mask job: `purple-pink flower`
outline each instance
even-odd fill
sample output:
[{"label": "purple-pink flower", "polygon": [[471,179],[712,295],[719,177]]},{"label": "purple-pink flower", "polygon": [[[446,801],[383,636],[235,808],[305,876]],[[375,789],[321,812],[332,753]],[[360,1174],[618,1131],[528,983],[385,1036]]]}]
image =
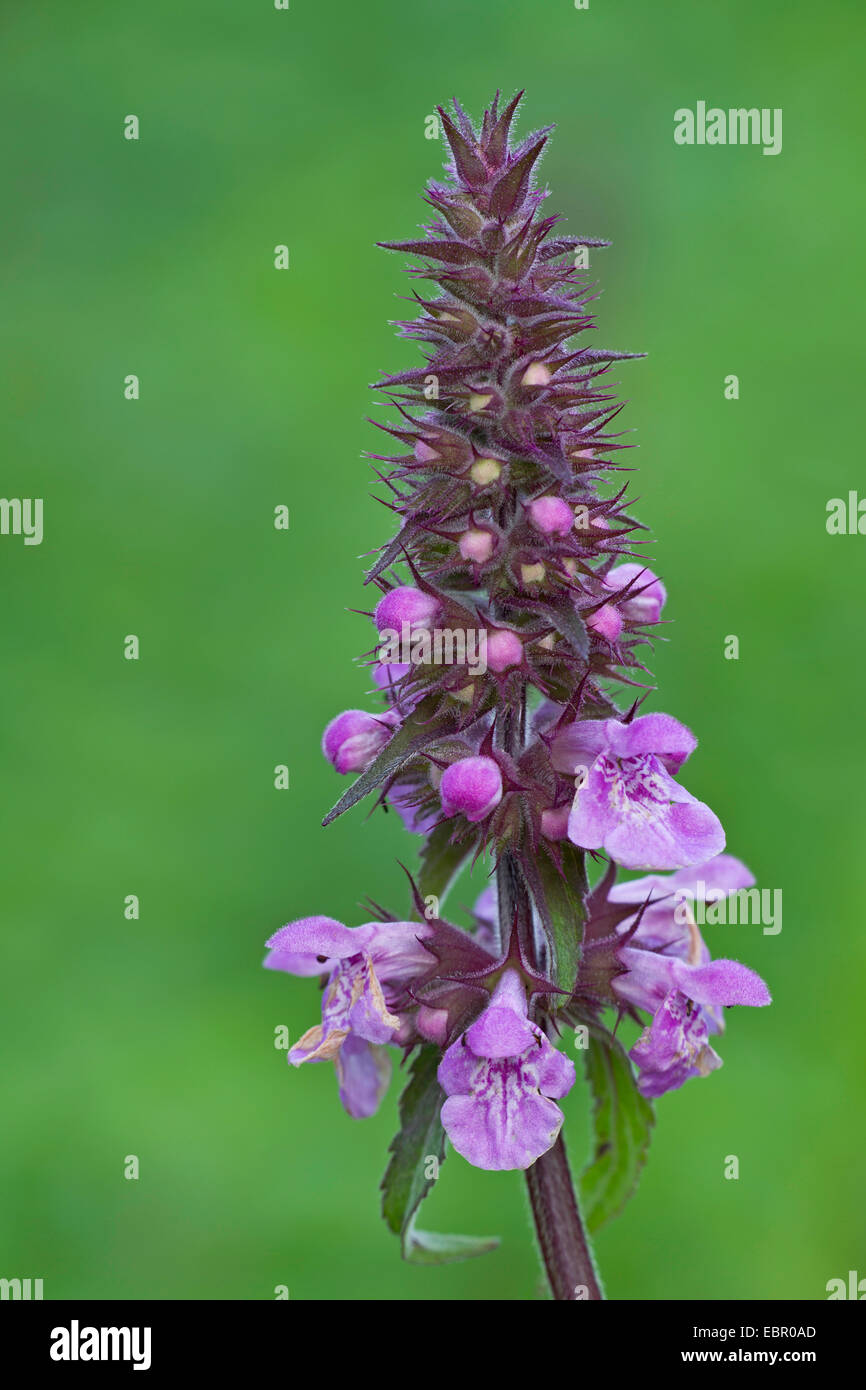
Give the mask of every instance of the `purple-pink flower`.
[{"label": "purple-pink flower", "polygon": [[637,563],[628,562],[617,566],[610,570],[604,578],[605,587],[617,594],[629,591],[616,605],[623,617],[637,623],[645,624],[658,623],[667,598],[665,586],[651,570]]},{"label": "purple-pink flower", "polygon": [[392,736],[399,719],[394,711],[387,711],[375,716],[360,710],[353,709],[345,711],[333,719],[325,728],[322,739],[322,752],[340,774],[363,772]]},{"label": "purple-pink flower", "polygon": [[581,778],[569,817],[568,838],[584,849],[603,849],[625,869],[677,869],[708,859],[723,850],[726,836],[715,813],[674,780],[674,775],[696,746],[695,736],[672,716],[650,713],[625,724],[615,719],[578,721],[560,730],[552,742],[552,761],[557,770]]},{"label": "purple-pink flower", "polygon": [[[628,353],[601,349],[581,337],[594,326],[592,284],[578,267],[575,250],[604,240],[563,235],[536,174],[547,131],[512,139],[520,93],[501,108],[498,93],[476,127],[459,105],[438,115],[450,150],[445,178],[432,180],[425,193],[434,215],[420,237],[380,244],[414,259],[416,317],[399,325],[402,335],[423,344],[423,361],[376,383],[395,409],[383,451],[370,456],[398,529],[372,556],[365,582],[380,645],[365,655],[383,713],[345,710],[325,729],[323,752],[340,773],[362,774],[325,816],[326,825],[368,796],[423,840],[409,874],[416,922],[386,920],[351,929],[322,916],[291,923],[270,939],[267,967],[322,979],[322,1017],[291,1047],[289,1062],[335,1061],[342,1102],[353,1116],[373,1114],[388,1081],[390,1044],[404,1048],[408,1076],[384,1187],[383,1214],[410,1259],[416,1250],[465,1257],[466,1239],[423,1242],[414,1227],[417,1204],[429,1186],[427,1162],[442,1140],[437,1114],[458,1153],[484,1169],[529,1169],[529,1198],[555,1298],[572,1299],[576,1280],[601,1297],[586,1249],[562,1138],[560,1101],[574,1083],[575,1063],[552,1044],[566,1028],[586,1028],[596,1145],[585,1185],[592,1226],[621,1203],[637,1179],[650,1137],[651,1110],[640,1097],[655,1097],[722,1064],[712,1045],[729,1005],[763,1006],[770,995],[759,975],[734,959],[712,960],[690,903],[702,891],[708,899],[751,885],[750,871],[727,853],[720,819],[678,781],[697,740],[669,714],[637,714],[633,691],[651,688],[646,656],[667,600],[665,585],[639,558],[646,550],[621,471],[629,456],[608,374]],[[444,898],[465,869],[488,872],[471,932],[444,918]],[[616,1031],[645,1024],[625,1063]],[[612,862],[589,892],[600,851]],[[616,884],[617,871],[649,872]]]},{"label": "purple-pink flower", "polygon": [[428,925],[411,922],[370,923],[351,929],[329,917],[317,916],[297,920],[283,927],[267,941],[266,968],[303,976],[327,973],[328,979],[322,998],[322,1021],[307,1030],[288,1052],[288,1061],[296,1067],[311,1061],[335,1061],[341,1101],[350,1115],[357,1118],[370,1116],[376,1109],[390,1077],[390,1061],[381,1045],[391,1042],[403,1027],[403,1019],[392,1010],[404,984],[433,961],[419,939],[430,932]]},{"label": "purple-pink flower", "polygon": [[461,759],[450,765],[443,773],[439,789],[443,812],[447,818],[462,812],[470,822],[477,822],[485,818],[500,802],[503,794],[503,782],[499,767],[494,759],[484,755],[477,755]]},{"label": "purple-pink flower", "polygon": [[517,971],[509,968],[502,976],[483,1012],[446,1052],[438,1070],[439,1081],[447,1097],[441,1112],[442,1123],[455,1149],[473,1165],[487,1170],[526,1169],[555,1143],[564,1118],[555,1101],[567,1094],[575,1081],[574,1063],[553,1047],[539,1025],[528,1020],[525,990]]},{"label": "purple-pink flower", "polygon": [[630,1054],[640,1072],[638,1084],[644,1096],[655,1097],[721,1065],[721,1060],[709,1044],[709,1036],[724,1030],[722,1008],[733,1005],[764,1006],[772,1001],[766,985],[754,971],[734,960],[712,959],[687,902],[694,899],[699,883],[712,898],[750,885],[755,880],[745,865],[730,855],[719,855],[704,865],[680,871],[666,879],[651,875],[612,887],[607,898],[616,905],[645,905],[636,929],[632,930],[633,917],[622,920],[618,929],[627,939],[616,955],[625,972],[613,978],[613,992],[623,1001],[654,1016]]},{"label": "purple-pink flower", "polygon": [[638,1088],[646,1098],[653,1099],[697,1076],[705,1076],[722,1065],[721,1059],[709,1043],[709,1017],[706,1011],[698,1007],[681,991],[673,990],[664,998],[651,1023],[628,1054],[639,1070]]},{"label": "purple-pink flower", "polygon": [[400,585],[390,590],[379,600],[374,613],[375,626],[380,633],[391,631],[401,634],[405,623],[411,633],[430,627],[442,607],[435,597],[410,585]]}]

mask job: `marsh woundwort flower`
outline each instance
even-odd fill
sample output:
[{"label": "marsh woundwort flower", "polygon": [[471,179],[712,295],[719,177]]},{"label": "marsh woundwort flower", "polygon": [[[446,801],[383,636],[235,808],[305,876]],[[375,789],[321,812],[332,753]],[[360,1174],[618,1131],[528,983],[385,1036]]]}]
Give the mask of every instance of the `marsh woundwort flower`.
[{"label": "marsh woundwort flower", "polygon": [[[635,354],[603,350],[591,343],[593,286],[582,266],[608,243],[595,237],[563,235],[536,176],[549,131],[512,139],[520,93],[503,107],[497,96],[475,127],[457,103],[438,114],[450,152],[445,179],[431,181],[425,196],[433,217],[421,237],[381,244],[409,259],[417,317],[398,325],[403,335],[424,345],[425,360],[375,384],[394,406],[387,452],[371,456],[397,527],[366,574],[375,629],[413,642],[364,653],[382,708],[339,713],[325,730],[323,753],[339,772],[358,775],[325,822],[372,794],[422,841],[410,922],[379,908],[380,920],[352,929],[323,916],[290,923],[269,940],[268,968],[323,977],[322,1018],[291,1047],[289,1062],[335,1061],[345,1107],[356,1117],[373,1114],[386,1081],[388,1048],[413,1058],[385,1187],[384,1212],[409,1258],[423,1243],[414,1215],[428,1184],[420,1164],[449,1139],[459,1154],[481,1169],[525,1169],[539,1241],[555,1298],[572,1298],[577,1283],[601,1297],[574,1196],[562,1138],[560,1101],[575,1081],[567,1030],[581,1029],[598,1133],[595,1166],[605,1173],[607,1215],[627,1200],[644,1158],[652,1116],[648,1100],[720,1065],[709,1040],[721,1030],[723,1007],[768,1003],[764,982],[736,960],[712,960],[692,918],[674,915],[671,898],[686,880],[737,886],[748,872],[727,854],[721,821],[679,778],[698,740],[677,718],[616,701],[617,691],[649,691],[646,658],[668,597],[663,582],[645,563],[646,537],[630,510],[618,469],[627,442],[614,425],[620,408],[608,378],[612,363]],[[462,868],[478,861],[492,872],[469,929],[441,917],[446,892]],[[431,658],[433,633],[483,633],[486,661]],[[429,1239],[423,1258],[465,1258],[468,1240]],[[609,1162],[618,1135],[603,1128],[614,1107],[628,1140]],[[642,1030],[627,1056],[616,1030],[637,1023]],[[651,877],[623,881],[620,870],[653,870]],[[603,871],[590,893],[587,868]]]}]

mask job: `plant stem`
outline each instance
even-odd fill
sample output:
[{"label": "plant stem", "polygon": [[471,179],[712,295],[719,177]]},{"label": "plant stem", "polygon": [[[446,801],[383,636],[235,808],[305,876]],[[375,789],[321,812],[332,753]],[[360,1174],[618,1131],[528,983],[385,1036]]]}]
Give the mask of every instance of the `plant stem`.
[{"label": "plant stem", "polygon": [[564,1143],[561,1134],[553,1146],[526,1170],[527,1187],[540,1249],[554,1300],[559,1301],[573,1301],[577,1299],[602,1300],[603,1296],[579,1213]]},{"label": "plant stem", "polygon": [[[579,1298],[598,1301],[603,1298],[579,1212],[562,1134],[553,1146],[526,1170],[527,1187],[540,1249],[554,1299],[558,1301],[573,1301]],[[524,940],[532,938],[533,915],[529,895],[514,857],[505,852],[497,864],[500,944],[507,942],[512,924],[522,923]],[[500,746],[516,758],[524,746],[526,709],[524,696],[519,717],[507,710],[499,731]]]}]

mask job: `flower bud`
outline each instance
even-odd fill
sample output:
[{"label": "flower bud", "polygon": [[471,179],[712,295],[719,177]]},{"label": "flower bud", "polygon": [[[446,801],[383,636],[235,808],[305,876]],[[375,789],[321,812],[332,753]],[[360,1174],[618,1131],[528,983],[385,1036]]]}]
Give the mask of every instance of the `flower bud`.
[{"label": "flower bud", "polygon": [[441,1047],[446,1043],[448,1035],[448,1011],[444,1009],[438,1009],[423,1004],[418,1010],[416,1022],[418,1032],[425,1038]]},{"label": "flower bud", "polygon": [[479,755],[462,759],[450,765],[443,773],[439,789],[443,812],[447,817],[462,813],[470,821],[477,822],[485,818],[501,801],[503,793],[502,778],[498,764],[490,757]]},{"label": "flower bud", "polygon": [[372,669],[372,678],[378,689],[388,692],[413,669],[411,664],[394,662],[386,663],[377,662]]},{"label": "flower bud", "polygon": [[466,531],[460,538],[458,546],[461,557],[465,560],[478,564],[483,564],[490,560],[496,547],[496,539],[491,531],[480,528],[473,528]]},{"label": "flower bud", "polygon": [[623,619],[616,607],[609,604],[604,604],[587,619],[586,626],[608,641],[613,642],[619,637],[623,626]]},{"label": "flower bud", "polygon": [[401,634],[403,622],[408,623],[411,629],[429,627],[440,610],[440,605],[437,599],[423,591],[408,585],[402,585],[389,590],[380,600],[376,607],[374,618],[378,632],[391,630]]},{"label": "flower bud", "polygon": [[542,812],[541,821],[541,829],[544,836],[552,840],[561,840],[567,837],[568,822],[571,808],[570,802],[559,807],[547,808]]},{"label": "flower bud", "polygon": [[347,710],[337,716],[327,725],[322,738],[322,752],[340,774],[359,773],[365,770],[392,736],[394,726],[397,721],[396,717],[391,711],[377,717],[362,710]]},{"label": "flower bud", "polygon": [[547,495],[535,499],[528,504],[527,511],[531,525],[542,534],[550,536],[567,536],[574,525],[574,510],[565,500],[553,495]]},{"label": "flower bud", "polygon": [[638,623],[658,623],[667,597],[665,586],[650,569],[636,563],[624,563],[609,571],[603,581],[606,587],[616,592],[633,583],[633,590],[619,605],[623,616]]},{"label": "flower bud", "polygon": [[487,664],[489,669],[495,672],[500,673],[511,667],[520,665],[523,659],[523,646],[518,636],[513,631],[506,629],[496,629],[489,632],[487,640]]}]

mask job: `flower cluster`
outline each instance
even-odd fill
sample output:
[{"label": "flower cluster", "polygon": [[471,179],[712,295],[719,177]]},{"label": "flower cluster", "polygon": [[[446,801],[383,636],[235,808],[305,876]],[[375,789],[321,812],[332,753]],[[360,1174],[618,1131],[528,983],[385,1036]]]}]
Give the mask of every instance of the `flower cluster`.
[{"label": "flower cluster", "polygon": [[[616,478],[626,443],[613,427],[619,408],[606,381],[612,362],[632,355],[586,346],[592,288],[579,264],[600,239],[560,235],[534,178],[548,131],[511,141],[517,96],[502,111],[495,99],[476,129],[459,107],[439,115],[451,152],[447,181],[430,183],[426,196],[434,217],[421,239],[383,244],[420,262],[412,271],[419,316],[400,325],[403,335],[426,344],[426,363],[376,383],[395,405],[399,421],[384,426],[397,451],[373,456],[398,528],[368,571],[374,636],[366,657],[379,708],[343,711],[327,725],[321,748],[337,772],[356,779],[329,819],[371,793],[422,840],[422,864],[446,864],[432,910],[418,890],[409,920],[384,919],[351,929],[323,916],[292,922],[269,940],[268,968],[323,977],[322,1018],[290,1050],[289,1062],[334,1061],[343,1103],[354,1117],[373,1113],[388,1079],[388,1049],[438,1048],[442,1123],[456,1151],[482,1169],[528,1169],[556,1143],[576,1068],[557,1042],[566,1027],[630,1016],[644,1028],[630,1053],[641,1095],[651,1099],[721,1065],[709,1039],[721,1033],[724,1006],[768,1004],[764,982],[735,960],[712,960],[692,918],[674,909],[677,889],[700,880],[713,890],[734,891],[752,881],[744,866],[726,854],[722,823],[680,780],[697,739],[678,719],[616,702],[616,689],[648,690],[644,658],[666,607],[666,587],[644,560],[645,540]],[[495,880],[480,898],[472,931],[441,918],[441,897],[461,866],[482,856],[495,867]],[[587,860],[602,872],[591,893],[584,874]],[[385,633],[401,635],[400,661],[385,643]],[[483,644],[456,641],[470,632]]]}]

